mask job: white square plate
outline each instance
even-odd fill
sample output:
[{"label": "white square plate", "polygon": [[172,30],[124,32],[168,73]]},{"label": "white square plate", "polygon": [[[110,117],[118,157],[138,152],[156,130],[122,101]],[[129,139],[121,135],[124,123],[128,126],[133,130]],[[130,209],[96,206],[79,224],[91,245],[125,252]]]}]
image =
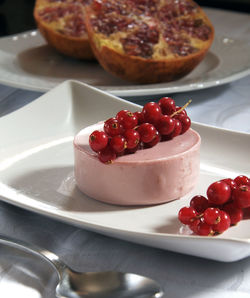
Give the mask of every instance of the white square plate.
[{"label": "white square plate", "polygon": [[147,245],[182,253],[223,261],[233,261],[241,259],[250,255],[250,220],[244,220],[221,235],[214,237],[202,237],[185,234],[177,218],[178,210],[183,206],[188,204],[193,194],[204,194],[209,184],[215,180],[227,177],[234,177],[241,173],[250,176],[249,167],[249,157],[250,135],[246,133],[239,133],[193,123],[193,128],[199,132],[202,138],[201,157],[201,171],[199,183],[193,192],[177,201],[155,206],[145,207],[120,207],[101,203],[84,195],[76,187],[73,174],[73,147],[72,143],[74,135],[85,126],[110,117],[120,110],[126,108],[134,111],[140,109],[140,106],[126,101],[84,84],[74,81],[66,81],[28,105],[12,113],[0,118],[1,153],[0,168],[0,195],[2,200],[10,203],[78,226],[114,237]]}]

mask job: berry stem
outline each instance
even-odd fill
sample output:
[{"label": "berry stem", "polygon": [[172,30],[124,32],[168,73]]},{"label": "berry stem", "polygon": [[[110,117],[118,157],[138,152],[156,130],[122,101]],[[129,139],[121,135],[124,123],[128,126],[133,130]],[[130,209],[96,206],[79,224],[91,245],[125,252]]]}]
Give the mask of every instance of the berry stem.
[{"label": "berry stem", "polygon": [[191,98],[185,105],[178,110],[171,114],[170,117],[173,117],[178,114],[185,109],[186,109],[186,107],[192,102]]}]

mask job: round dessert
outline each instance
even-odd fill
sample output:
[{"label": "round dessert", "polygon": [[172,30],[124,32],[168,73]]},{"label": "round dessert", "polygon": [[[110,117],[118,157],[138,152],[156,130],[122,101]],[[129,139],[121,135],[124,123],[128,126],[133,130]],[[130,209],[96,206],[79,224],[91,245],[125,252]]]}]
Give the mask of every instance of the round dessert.
[{"label": "round dessert", "polygon": [[169,141],[160,142],[155,146],[151,148],[136,151],[136,153],[124,155],[119,157],[109,164],[102,163],[91,149],[89,145],[89,136],[94,130],[103,130],[103,122],[89,126],[80,131],[75,137],[74,142],[75,164],[75,177],[77,185],[82,192],[94,199],[111,204],[122,205],[149,205],[158,204],[178,199],[185,195],[193,189],[198,179],[200,166],[200,137],[198,133],[191,129]]}]

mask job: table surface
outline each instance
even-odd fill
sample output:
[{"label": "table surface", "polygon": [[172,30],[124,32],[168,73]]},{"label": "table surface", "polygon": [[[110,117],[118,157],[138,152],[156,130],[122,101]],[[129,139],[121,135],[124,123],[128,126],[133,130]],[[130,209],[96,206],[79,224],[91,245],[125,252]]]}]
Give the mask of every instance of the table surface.
[{"label": "table surface", "polygon": [[[132,243],[108,237],[60,222],[10,205],[0,201],[0,233],[14,237],[43,247],[59,255],[69,266],[78,271],[89,271],[112,270],[131,272],[148,276],[158,281],[165,291],[164,298],[225,298],[239,298],[250,297],[250,258],[231,263],[223,263],[184,255]],[[237,81],[224,85],[206,89],[172,95],[176,101],[178,105],[182,105],[191,97],[193,103],[188,107],[189,117],[194,121],[228,129],[250,133],[250,75]],[[47,263],[34,256],[29,255],[25,252],[0,244],[0,287],[1,297],[25,297],[32,298],[41,297],[50,298],[55,297],[55,287],[57,280],[56,274]],[[42,93],[0,85],[0,117],[12,112],[38,98]],[[144,105],[145,101],[142,100],[138,102]]]},{"label": "table surface", "polygon": [[[115,270],[133,272],[148,276],[159,281],[165,291],[165,297],[171,298],[186,297],[219,297],[250,297],[250,258],[232,263],[222,263],[174,253],[131,243],[111,238],[82,229],[0,202],[0,233],[12,236],[43,247],[55,252],[70,266],[76,270],[81,271]],[[250,76],[249,76],[229,84],[213,88],[185,93],[175,94],[174,97],[178,105],[182,105],[188,98],[192,98],[193,102],[188,111],[193,121],[240,131],[250,132],[250,102],[249,98],[250,88]],[[56,276],[52,269],[46,263],[19,250],[0,245],[0,292],[6,294],[11,285],[11,293],[4,297],[31,297],[55,297],[54,288],[56,281]],[[3,116],[38,98],[41,94],[37,92],[22,90],[0,85],[0,116]]]}]

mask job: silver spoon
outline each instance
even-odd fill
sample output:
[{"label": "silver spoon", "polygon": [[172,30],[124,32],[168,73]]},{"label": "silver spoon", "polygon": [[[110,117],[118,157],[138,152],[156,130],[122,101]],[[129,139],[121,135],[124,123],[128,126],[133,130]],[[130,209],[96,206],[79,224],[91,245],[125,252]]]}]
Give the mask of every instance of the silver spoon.
[{"label": "silver spoon", "polygon": [[146,277],[135,274],[110,271],[104,272],[89,272],[83,273],[74,271],[61,261],[58,256],[53,253],[46,250],[19,240],[13,239],[9,237],[0,235],[0,242],[12,246],[25,250],[43,258],[50,263],[54,267],[58,274],[59,282],[56,288],[56,296],[59,297],[78,298],[82,297],[87,298],[152,298],[158,298],[162,297],[163,293],[158,283],[153,280]]}]

